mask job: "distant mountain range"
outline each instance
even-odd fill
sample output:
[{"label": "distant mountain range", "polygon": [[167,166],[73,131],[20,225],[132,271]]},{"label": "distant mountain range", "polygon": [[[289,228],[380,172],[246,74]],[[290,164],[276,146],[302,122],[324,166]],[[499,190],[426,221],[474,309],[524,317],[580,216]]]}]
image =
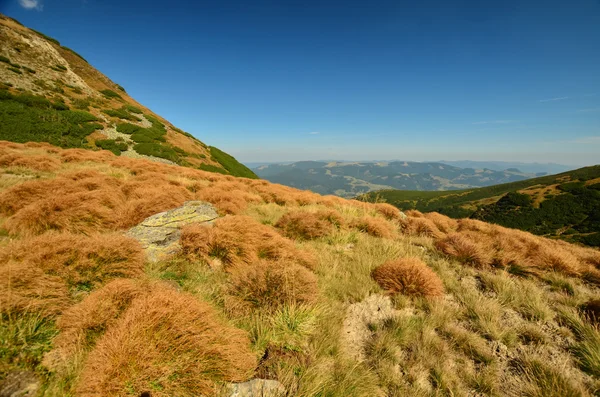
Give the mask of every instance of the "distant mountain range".
[{"label": "distant mountain range", "polygon": [[385,189],[418,190],[452,190],[486,186],[523,180],[536,177],[542,168],[536,168],[536,172],[524,172],[516,167],[500,170],[475,167],[464,168],[440,162],[417,162],[393,161],[372,162],[303,161],[285,164],[263,164],[252,169],[260,177],[269,181],[297,188],[310,190],[322,194],[333,194],[344,197],[351,197],[373,191]]},{"label": "distant mountain range", "polygon": [[592,246],[600,247],[600,165],[578,169],[555,175],[546,176],[522,181],[486,187],[447,192],[394,190],[377,191],[358,198],[367,201],[385,201],[404,210],[415,209],[424,212],[438,212],[456,218],[473,218],[550,237],[558,238],[571,242],[577,242]]},{"label": "distant mountain range", "polygon": [[473,161],[469,160],[455,161],[448,161],[442,160],[441,163],[451,165],[462,168],[488,169],[497,171],[501,171],[511,169],[517,169],[521,172],[538,174],[539,177],[547,174],[555,174],[564,172],[575,169],[580,167],[551,163],[530,163],[516,162],[494,161]]}]

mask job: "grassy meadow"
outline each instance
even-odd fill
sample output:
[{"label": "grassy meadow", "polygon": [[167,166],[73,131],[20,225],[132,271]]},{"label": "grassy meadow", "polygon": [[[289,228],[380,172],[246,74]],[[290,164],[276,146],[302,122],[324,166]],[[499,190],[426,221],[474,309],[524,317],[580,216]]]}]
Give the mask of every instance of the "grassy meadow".
[{"label": "grassy meadow", "polygon": [[[57,148],[46,143],[0,143],[0,383],[10,371],[33,370],[42,381],[42,396],[139,396],[146,391],[153,396],[226,396],[226,384],[257,378],[279,380],[289,396],[587,396],[600,394],[600,251],[470,219],[452,219],[436,213],[400,212],[396,207],[314,194],[254,179],[239,178],[189,168],[115,156],[112,152]],[[211,202],[222,216],[210,227],[191,224],[181,231],[181,253],[157,263],[148,263],[138,242],[124,236],[124,232],[147,217],[178,206],[191,199]]]}]

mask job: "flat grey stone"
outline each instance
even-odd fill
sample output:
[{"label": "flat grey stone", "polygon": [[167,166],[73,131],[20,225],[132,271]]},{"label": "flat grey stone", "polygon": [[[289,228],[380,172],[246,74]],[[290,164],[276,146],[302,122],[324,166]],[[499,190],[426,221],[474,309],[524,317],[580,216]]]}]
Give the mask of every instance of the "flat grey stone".
[{"label": "flat grey stone", "polygon": [[40,386],[40,382],[37,376],[32,371],[17,371],[13,372],[10,372],[0,385],[0,397],[28,397],[36,396]]},{"label": "flat grey stone", "polygon": [[243,383],[233,383],[228,385],[228,397],[282,397],[285,393],[285,387],[279,382],[275,380],[258,379],[254,379]]},{"label": "flat grey stone", "polygon": [[147,259],[151,262],[156,262],[179,252],[181,249],[179,242],[182,227],[192,223],[204,223],[209,224],[219,217],[212,204],[200,201],[188,201],[181,207],[153,215],[128,231],[126,235],[139,241],[146,253]]}]

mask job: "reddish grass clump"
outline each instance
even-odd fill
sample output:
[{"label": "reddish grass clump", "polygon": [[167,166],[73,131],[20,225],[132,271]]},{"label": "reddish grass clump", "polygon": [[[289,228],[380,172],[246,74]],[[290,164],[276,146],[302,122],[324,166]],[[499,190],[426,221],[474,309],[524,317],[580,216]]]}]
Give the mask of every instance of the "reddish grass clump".
[{"label": "reddish grass clump", "polygon": [[287,213],[281,217],[275,225],[278,228],[282,230],[283,234],[287,237],[302,240],[310,240],[330,235],[336,225],[340,225],[343,221],[339,215],[333,211],[324,211],[313,213],[301,211],[294,211]]},{"label": "reddish grass clump", "polygon": [[99,395],[122,396],[138,395],[149,390],[158,390],[156,396],[187,396],[192,389],[195,395],[214,395],[217,382],[245,381],[251,375],[257,364],[248,339],[245,333],[222,322],[209,304],[200,301],[191,295],[156,285],[150,293],[134,299],[129,307],[98,341],[85,362],[77,387],[77,395]]},{"label": "reddish grass clump", "polygon": [[144,257],[141,247],[136,240],[117,234],[98,234],[90,236],[56,233],[48,233],[43,235],[10,244],[0,252],[0,263],[7,262],[16,262],[29,265],[42,271],[46,274],[57,276],[70,287],[80,285],[88,287],[96,286],[111,278],[124,277],[135,277],[142,274]]},{"label": "reddish grass clump", "polygon": [[183,228],[180,241],[185,255],[191,258],[200,258],[210,263],[214,258],[219,259],[226,268],[239,265],[249,265],[261,259],[274,260],[284,260],[294,262],[308,268],[313,268],[315,259],[309,253],[297,249],[293,242],[283,237],[270,227],[259,223],[250,217],[246,216],[227,216],[217,220],[212,227],[197,225],[190,225]]},{"label": "reddish grass clump", "polygon": [[11,262],[0,265],[0,313],[20,313],[28,311],[41,313],[45,315],[53,315],[58,313],[69,305],[68,291],[60,277],[46,274],[40,269],[24,263]]},{"label": "reddish grass clump", "polygon": [[373,270],[371,274],[374,280],[385,290],[391,294],[401,294],[415,296],[435,297],[443,295],[444,291],[443,283],[436,273],[418,258],[405,258],[386,262]]},{"label": "reddish grass clump", "polygon": [[245,310],[259,307],[275,309],[285,304],[308,303],[315,301],[318,291],[317,279],[315,275],[304,267],[291,263],[281,261],[275,262],[261,260],[251,265],[232,268],[229,286],[227,291],[230,296],[229,305],[232,310]]},{"label": "reddish grass clump", "polygon": [[458,222],[456,220],[436,212],[429,212],[424,214],[423,213],[424,218],[431,220],[436,227],[443,233],[448,233],[452,232],[456,230],[458,226]]},{"label": "reddish grass clump", "polygon": [[0,156],[0,167],[22,167],[40,171],[54,171],[60,167],[60,161],[52,157],[35,155],[21,155],[14,153],[11,153]]},{"label": "reddish grass clump", "polygon": [[356,229],[375,237],[385,238],[389,239],[395,237],[394,228],[389,222],[384,219],[380,217],[375,217],[367,215],[356,219],[352,222],[350,226]]},{"label": "reddish grass clump", "polygon": [[400,210],[396,207],[390,204],[386,203],[377,203],[372,205],[376,210],[379,213],[389,220],[399,220],[403,218]]},{"label": "reddish grass clump", "polygon": [[121,315],[129,306],[134,299],[148,292],[149,284],[130,279],[115,279],[104,286],[94,291],[81,302],[65,310],[57,321],[57,325],[61,332],[54,341],[54,346],[60,349],[63,357],[80,349],[93,346],[95,339],[116,322]]},{"label": "reddish grass clump", "polygon": [[422,216],[416,217],[411,216],[402,221],[403,231],[408,234],[415,236],[421,236],[430,237],[436,239],[444,238],[445,234],[441,231],[440,231],[433,221]]},{"label": "reddish grass clump", "polygon": [[461,262],[475,267],[482,268],[491,265],[492,261],[492,253],[485,243],[473,236],[462,233],[453,233],[434,243],[437,249],[446,254],[455,258]]}]

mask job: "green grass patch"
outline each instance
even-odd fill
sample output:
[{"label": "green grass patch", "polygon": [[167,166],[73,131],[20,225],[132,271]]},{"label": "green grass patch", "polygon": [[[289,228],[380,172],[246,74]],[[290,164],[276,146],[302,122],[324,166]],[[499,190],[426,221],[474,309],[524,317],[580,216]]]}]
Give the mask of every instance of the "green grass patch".
[{"label": "green grass patch", "polygon": [[100,91],[105,97],[110,98],[115,98],[122,99],[122,98],[119,94],[112,90],[108,89],[105,89]]},{"label": "green grass patch", "polygon": [[120,155],[122,151],[127,151],[128,147],[124,142],[118,142],[115,140],[107,139],[105,140],[99,140],[95,141],[96,146],[97,146],[105,150],[108,150],[112,152],[116,155]]},{"label": "green grass patch", "polygon": [[175,162],[179,161],[179,157],[176,151],[170,147],[159,143],[151,142],[145,143],[139,143],[134,146],[134,150],[140,154],[152,156],[161,158],[169,160]]},{"label": "green grass patch", "polygon": [[242,164],[237,161],[234,157],[226,153],[215,147],[209,146],[210,153],[212,158],[220,164],[228,171],[228,173],[234,176],[244,177],[254,179],[258,179],[258,176],[248,168]]},{"label": "green grass patch", "polygon": [[8,67],[8,71],[9,70],[17,74],[22,74],[22,71],[16,68],[12,67]]},{"label": "green grass patch", "polygon": [[135,116],[130,113],[124,108],[119,108],[121,109],[110,109],[102,110],[102,112],[112,117],[114,117],[125,120],[136,121],[141,121],[141,119]]},{"label": "green grass patch", "polygon": [[9,58],[2,56],[0,56],[0,62],[11,64],[11,62]]},{"label": "green grass patch", "polygon": [[94,131],[103,127],[94,122],[99,120],[91,114],[84,111],[74,110],[69,110],[65,104],[60,102],[52,102],[43,97],[27,94],[20,94],[14,95],[1,89],[0,94],[0,139],[22,143],[30,141],[41,142],[48,142],[54,145],[64,147],[83,147],[86,143],[85,138]]},{"label": "green grass patch", "polygon": [[127,104],[122,107],[132,113],[141,114],[143,113],[141,109],[132,105],[128,104]]},{"label": "green grass patch", "polygon": [[228,174],[228,172],[222,168],[213,165],[207,164],[202,164],[198,167],[201,171],[202,170],[210,172],[214,172],[224,174]]}]

